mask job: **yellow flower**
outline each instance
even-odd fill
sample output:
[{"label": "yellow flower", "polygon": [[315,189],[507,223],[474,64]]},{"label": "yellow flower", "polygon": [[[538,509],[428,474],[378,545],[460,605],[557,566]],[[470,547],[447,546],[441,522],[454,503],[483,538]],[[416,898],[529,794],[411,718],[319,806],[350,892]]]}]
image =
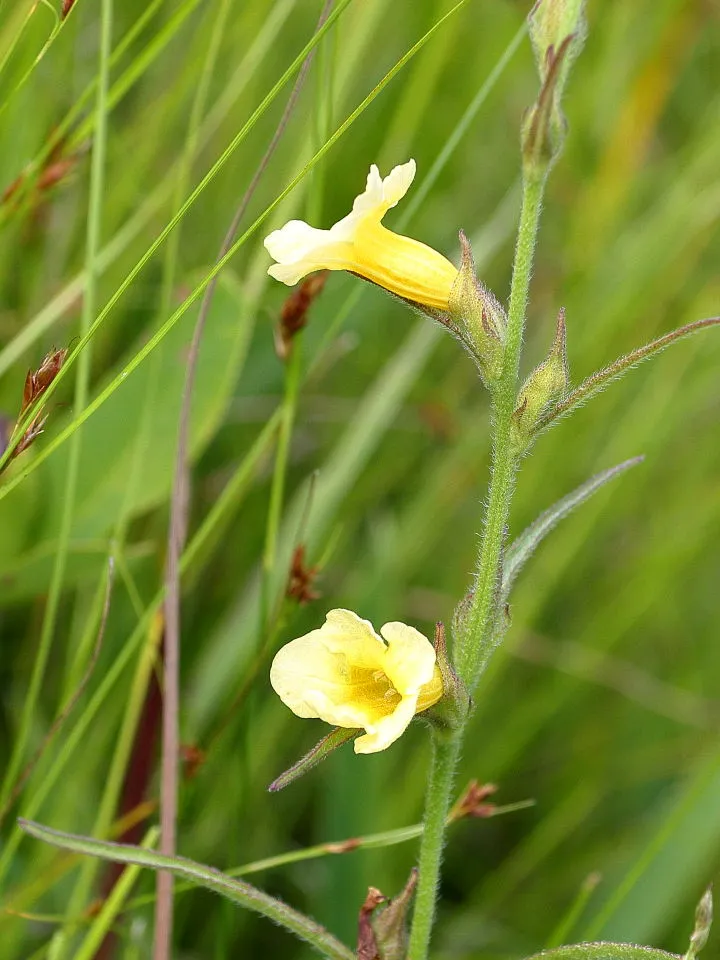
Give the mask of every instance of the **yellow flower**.
[{"label": "yellow flower", "polygon": [[371,166],[365,191],[355,199],[352,212],[327,230],[317,229],[302,221],[292,220],[266,238],[265,246],[277,263],[269,268],[268,273],[277,280],[291,286],[310,273],[322,269],[351,271],[410,301],[444,310],[448,309],[450,292],[458,274],[457,268],[438,252],[416,240],[396,234],[382,226],[381,219],[406,193],[415,176],[416,162],[411,159],[407,164],[396,166],[384,180],[375,164]]},{"label": "yellow flower", "polygon": [[319,718],[338,727],[365,729],[366,733],[355,740],[355,753],[372,753],[385,749],[403,733],[415,715],[436,703],[443,696],[443,685],[433,646],[428,639],[412,627],[399,622],[390,622],[383,626],[378,637],[370,623],[348,610],[338,609],[329,611],[322,627],[288,643],[275,655],[270,674],[271,684],[284,703],[297,715],[304,718]]}]

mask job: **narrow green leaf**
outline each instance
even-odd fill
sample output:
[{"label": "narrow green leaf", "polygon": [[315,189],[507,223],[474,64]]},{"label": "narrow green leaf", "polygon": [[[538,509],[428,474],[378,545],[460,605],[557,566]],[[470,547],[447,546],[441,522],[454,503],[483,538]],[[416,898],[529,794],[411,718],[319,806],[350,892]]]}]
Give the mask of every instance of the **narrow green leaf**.
[{"label": "narrow green leaf", "polygon": [[524,565],[547,534],[563,519],[600,489],[608,482],[627,470],[643,461],[644,457],[640,456],[628,460],[595,475],[568,495],[560,500],[542,514],[520,534],[507,550],[503,566],[502,599],[506,599],[517,576]]},{"label": "narrow green leaf", "polygon": [[51,829],[33,821],[18,819],[18,825],[26,832],[35,838],[70,851],[120,863],[130,863],[156,870],[165,870],[224,896],[241,906],[265,916],[310,944],[322,955],[333,960],[353,960],[353,953],[324,928],[308,917],[246,882],[234,879],[213,868],[182,857],[168,857],[141,847],[96,840]]},{"label": "narrow green leaf", "polygon": [[596,942],[564,946],[544,951],[535,955],[528,960],[587,960],[666,960],[679,957],[678,955],[665,952],[651,947],[625,943]]},{"label": "narrow green leaf", "polygon": [[619,378],[640,363],[658,354],[671,344],[677,341],[709,327],[720,325],[720,317],[712,317],[695,321],[668,333],[621,357],[611,364],[590,376],[551,409],[537,424],[537,435],[597,394],[603,391],[610,383]]},{"label": "narrow green leaf", "polygon": [[297,762],[273,781],[267,789],[271,792],[276,792],[284,788],[308,772],[320,763],[332,752],[357,736],[361,730],[336,727]]}]

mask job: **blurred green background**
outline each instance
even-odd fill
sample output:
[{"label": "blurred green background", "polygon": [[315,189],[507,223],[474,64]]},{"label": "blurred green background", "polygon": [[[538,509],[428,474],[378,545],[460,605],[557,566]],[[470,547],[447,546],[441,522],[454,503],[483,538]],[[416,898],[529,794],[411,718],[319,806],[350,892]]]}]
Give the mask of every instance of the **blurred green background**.
[{"label": "blurred green background", "polygon": [[[203,752],[198,770],[181,785],[179,852],[225,869],[281,852],[417,823],[421,813],[429,746],[419,725],[384,755],[356,758],[348,747],[286,792],[269,796],[265,786],[326,732],[321,723],[296,719],[272,693],[266,675],[276,647],[321,623],[327,609],[346,605],[377,624],[400,618],[430,634],[435,619],[447,619],[470,582],[488,470],[488,406],[470,361],[442,331],[352,276],[331,275],[288,368],[275,355],[272,332],[289,290],[267,279],[262,236],[293,215],[327,226],[347,213],[373,161],[383,171],[414,156],[419,180],[387,221],[457,259],[460,227],[473,241],[480,275],[503,301],[507,295],[518,204],[518,127],[537,84],[528,40],[518,36],[529,2],[468,0],[406,65],[235,256],[221,276],[203,343],[194,403],[191,538],[214,518],[182,584],[182,743]],[[639,453],[647,457],[556,529],[524,572],[513,596],[511,632],[482,682],[457,789],[473,777],[499,784],[498,803],[534,797],[531,810],[456,825],[450,833],[434,956],[462,960],[525,956],[558,939],[619,939],[685,951],[695,904],[720,865],[720,661],[718,595],[720,572],[720,339],[711,331],[673,347],[543,437],[522,468],[510,534],[593,473]],[[3,958],[150,957],[152,904],[135,904],[113,918],[114,939],[97,952],[94,904],[116,876],[103,865],[82,863],[18,835],[13,816],[28,815],[56,828],[119,837],[141,800],[157,800],[157,624],[148,612],[162,583],[178,409],[197,303],[87,423],[0,500],[0,749],[6,774],[24,722],[27,734],[15,774],[31,759],[91,663],[110,552],[116,556],[116,576],[102,650],[82,695],[34,767],[2,825],[0,934]],[[528,317],[526,369],[545,356],[558,307],[566,306],[574,381],[662,332],[719,311],[720,29],[714,0],[594,0],[588,6],[590,37],[568,85],[568,144],[550,179]],[[105,304],[314,32],[321,4],[307,0],[126,0],[115,3],[98,306]],[[17,417],[25,375],[52,348],[76,343],[81,307],[100,5],[80,0],[46,49],[57,6],[7,0],[0,5],[0,188],[8,187],[0,207],[0,414]],[[453,6],[448,0],[352,0],[321,43],[298,103],[243,222],[249,226],[401,57]],[[287,84],[110,313],[92,341],[91,397],[103,389],[204,277],[283,112]],[[415,862],[416,842],[313,859],[258,874],[256,882],[321,920],[350,944],[368,884],[394,894]],[[287,934],[201,891],[177,894],[177,958],[308,957]],[[35,702],[28,700],[67,497],[71,445],[78,444],[79,470],[55,629]],[[2,478],[12,484],[72,419],[73,368],[50,401],[46,434]],[[322,597],[303,607],[281,598],[293,545],[304,542]],[[139,809],[138,841],[158,816],[152,806]],[[154,892],[153,876],[140,876],[131,896]],[[421,185],[439,158],[443,160],[426,192]],[[582,903],[588,875],[599,882]]]}]

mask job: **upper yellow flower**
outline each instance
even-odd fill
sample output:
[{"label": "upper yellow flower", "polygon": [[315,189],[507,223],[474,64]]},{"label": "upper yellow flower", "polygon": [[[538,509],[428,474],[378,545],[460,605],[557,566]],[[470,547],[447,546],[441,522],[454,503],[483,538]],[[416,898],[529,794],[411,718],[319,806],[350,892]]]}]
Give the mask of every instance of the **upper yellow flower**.
[{"label": "upper yellow flower", "polygon": [[444,310],[448,310],[450,293],[458,273],[458,269],[437,251],[413,239],[396,234],[382,226],[381,219],[406,193],[415,176],[416,162],[412,159],[405,164],[397,166],[383,180],[376,165],[371,165],[365,191],[355,199],[352,212],[327,230],[316,229],[303,221],[293,220],[267,237],[264,242],[268,252],[278,262],[267,271],[275,279],[292,286],[308,274],[321,269],[346,270],[360,275],[410,301]]},{"label": "upper yellow flower", "polygon": [[390,622],[383,626],[378,637],[370,623],[348,610],[339,609],[328,612],[324,626],[286,644],[275,656],[270,673],[271,684],[284,703],[297,715],[304,718],[319,718],[336,726],[365,729],[366,734],[355,739],[355,753],[372,753],[385,749],[403,733],[416,713],[427,709],[439,701],[443,694],[443,685],[433,646],[428,639],[412,627],[399,622]]}]

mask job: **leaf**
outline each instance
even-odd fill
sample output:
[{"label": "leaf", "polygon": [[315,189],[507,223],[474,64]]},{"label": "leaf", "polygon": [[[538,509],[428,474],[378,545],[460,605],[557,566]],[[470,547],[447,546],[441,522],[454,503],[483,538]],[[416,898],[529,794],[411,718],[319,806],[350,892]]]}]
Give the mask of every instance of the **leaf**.
[{"label": "leaf", "polygon": [[598,942],[594,943],[584,943],[553,948],[534,955],[529,960],[588,960],[665,960],[678,958],[679,955],[669,953],[650,947],[624,943]]},{"label": "leaf", "polygon": [[643,461],[644,457],[640,456],[628,460],[595,475],[568,495],[560,500],[542,514],[518,536],[507,550],[503,565],[503,575],[501,595],[501,602],[506,600],[513,583],[525,563],[532,555],[539,544],[556,525],[611,480]]},{"label": "leaf", "polygon": [[709,327],[720,325],[720,317],[711,317],[692,322],[669,333],[621,357],[611,364],[590,376],[551,409],[537,424],[537,435],[603,390],[612,382],[622,376],[640,363],[658,354],[672,343]]},{"label": "leaf", "polygon": [[54,830],[33,821],[18,819],[18,825],[27,833],[35,838],[75,853],[88,855],[118,863],[131,863],[157,870],[163,870],[193,882],[225,897],[245,908],[260,913],[312,945],[320,954],[333,960],[354,960],[354,954],[326,930],[310,918],[246,882],[235,879],[213,868],[182,857],[168,857],[154,851],[135,846],[102,841]]},{"label": "leaf", "polygon": [[276,792],[286,787],[318,765],[332,752],[357,736],[361,731],[357,729],[336,727],[306,754],[292,766],[273,781],[267,789],[271,792]]}]

